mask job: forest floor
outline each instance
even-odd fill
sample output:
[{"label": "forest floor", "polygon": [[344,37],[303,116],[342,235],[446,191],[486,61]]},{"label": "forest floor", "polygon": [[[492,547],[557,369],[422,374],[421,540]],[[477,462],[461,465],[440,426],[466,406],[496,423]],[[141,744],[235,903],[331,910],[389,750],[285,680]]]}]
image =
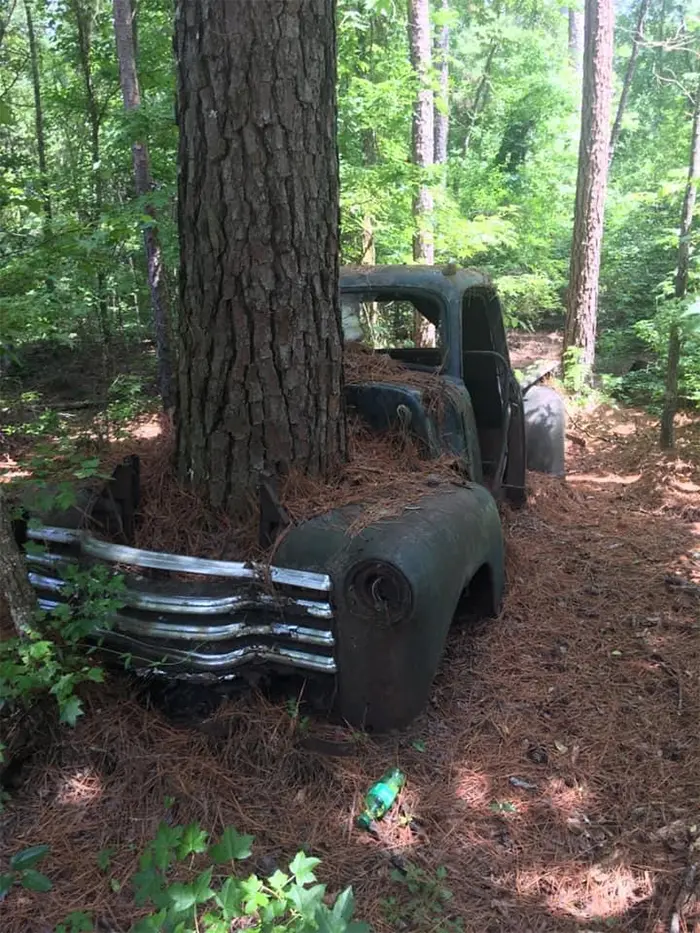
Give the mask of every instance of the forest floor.
[{"label": "forest floor", "polygon": [[[144,704],[120,677],[85,693],[86,714],[73,729],[48,728],[0,817],[0,873],[11,853],[38,842],[52,847],[41,867],[55,882],[50,895],[14,890],[0,908],[3,933],[49,933],[70,910],[87,910],[102,922],[100,930],[124,931],[135,918],[129,879],[160,821],[199,824],[217,834],[228,824],[256,837],[249,869],[268,874],[302,847],[323,859],[318,874],[332,893],[351,883],[357,896],[357,913],[378,931],[552,933],[620,931],[661,933],[700,928],[700,911],[685,885],[700,857],[696,842],[700,821],[700,419],[680,418],[677,451],[669,456],[657,452],[656,423],[641,412],[605,407],[572,412],[566,481],[533,475],[527,509],[506,514],[508,591],[500,619],[453,629],[427,712],[404,734],[374,739],[314,716],[294,716],[289,702],[246,691],[184,727]],[[380,825],[377,839],[353,826],[365,789],[396,763],[408,776],[399,804]],[[346,754],[329,757],[318,738],[338,742]],[[111,847],[109,864],[101,869],[98,854]],[[396,868],[409,869],[408,885]]]}]

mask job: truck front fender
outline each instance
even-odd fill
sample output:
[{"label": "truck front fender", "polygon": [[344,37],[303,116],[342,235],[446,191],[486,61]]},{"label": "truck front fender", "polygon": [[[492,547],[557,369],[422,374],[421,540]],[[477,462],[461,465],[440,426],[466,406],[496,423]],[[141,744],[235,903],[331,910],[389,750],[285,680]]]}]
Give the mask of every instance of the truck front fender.
[{"label": "truck front fender", "polygon": [[504,587],[504,554],[502,530],[497,506],[487,490],[475,484],[460,486],[448,484],[424,496],[395,516],[381,516],[353,536],[351,527],[361,516],[362,506],[339,508],[295,527],[285,538],[275,556],[275,563],[286,567],[318,571],[331,576],[336,632],[337,686],[337,708],[341,716],[353,725],[384,731],[405,726],[423,710],[443,652],[446,636],[462,594],[479,571],[489,578],[492,610],[498,612]]}]

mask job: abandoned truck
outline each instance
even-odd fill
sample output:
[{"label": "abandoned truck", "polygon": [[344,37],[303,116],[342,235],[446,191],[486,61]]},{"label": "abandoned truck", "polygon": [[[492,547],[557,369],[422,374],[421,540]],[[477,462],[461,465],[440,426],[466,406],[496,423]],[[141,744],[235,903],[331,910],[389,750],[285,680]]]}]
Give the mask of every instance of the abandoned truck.
[{"label": "abandoned truck", "polygon": [[[447,389],[439,412],[427,405],[420,388],[393,382],[347,384],[347,406],[378,432],[400,423],[418,441],[427,459],[448,453],[460,463],[462,479],[428,488],[424,496],[393,519],[375,521],[356,534],[347,534],[362,507],[340,507],[288,529],[275,552],[274,565],[267,567],[140,550],[130,546],[139,503],[138,458],[127,458],[100,492],[73,509],[18,525],[18,542],[34,541],[47,547],[26,549],[30,576],[43,608],[50,611],[62,600],[64,565],[100,563],[128,569],[123,606],[104,630],[95,630],[90,640],[115,658],[129,657],[132,667],[168,678],[216,684],[249,676],[253,670],[291,671],[326,679],[335,712],[352,725],[382,731],[404,727],[425,708],[453,618],[463,609],[472,614],[497,615],[504,590],[504,543],[497,501],[503,499],[517,506],[525,501],[527,457],[538,470],[562,474],[564,462],[564,410],[554,390],[537,386],[539,398],[530,409],[510,365],[501,307],[496,291],[483,274],[453,268],[392,266],[344,268],[340,277],[345,339],[356,338],[373,314],[375,322],[392,314],[417,319],[433,331],[435,346],[387,346],[382,350],[407,369],[435,374]],[[122,544],[111,543],[93,532],[114,530],[115,515]]]}]

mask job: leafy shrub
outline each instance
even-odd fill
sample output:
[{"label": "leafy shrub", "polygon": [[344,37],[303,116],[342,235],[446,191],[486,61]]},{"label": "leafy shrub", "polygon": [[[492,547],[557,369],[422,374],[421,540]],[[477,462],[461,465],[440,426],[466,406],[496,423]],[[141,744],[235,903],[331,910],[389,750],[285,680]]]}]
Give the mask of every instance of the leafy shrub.
[{"label": "leafy shrub", "polygon": [[[326,903],[326,886],[318,883],[314,871],[321,861],[300,851],[288,866],[288,873],[278,870],[264,879],[253,873],[244,877],[236,873],[237,864],[250,858],[254,837],[240,834],[232,827],[225,828],[218,841],[212,842],[199,824],[169,826],[162,822],[154,839],[148,844],[139,861],[139,869],[131,879],[135,906],[151,908],[151,912],[133,924],[129,933],[229,933],[234,929],[245,929],[253,933],[370,933],[369,925],[352,920],[355,906],[352,888],[346,888],[329,907]],[[0,900],[17,884],[34,891],[50,891],[51,880],[32,867],[49,852],[49,846],[37,846],[12,856],[9,874],[0,876]],[[92,918],[82,911],[74,911],[57,926],[56,933],[80,933],[94,929]],[[110,862],[101,851],[98,855],[99,866],[107,871]],[[190,874],[190,881],[173,880],[176,869],[180,876]]]}]

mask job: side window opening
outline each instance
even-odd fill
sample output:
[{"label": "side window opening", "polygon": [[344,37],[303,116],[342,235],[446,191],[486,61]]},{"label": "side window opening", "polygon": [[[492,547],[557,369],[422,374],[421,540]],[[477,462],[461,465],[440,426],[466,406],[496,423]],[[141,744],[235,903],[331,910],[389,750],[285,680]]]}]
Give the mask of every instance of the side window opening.
[{"label": "side window opening", "polygon": [[436,355],[428,351],[438,351],[445,345],[440,309],[436,302],[414,300],[401,295],[385,294],[355,296],[349,294],[341,296],[342,319],[345,342],[359,341],[374,350],[398,354],[396,358],[411,357],[411,351],[426,351],[431,358]]}]

